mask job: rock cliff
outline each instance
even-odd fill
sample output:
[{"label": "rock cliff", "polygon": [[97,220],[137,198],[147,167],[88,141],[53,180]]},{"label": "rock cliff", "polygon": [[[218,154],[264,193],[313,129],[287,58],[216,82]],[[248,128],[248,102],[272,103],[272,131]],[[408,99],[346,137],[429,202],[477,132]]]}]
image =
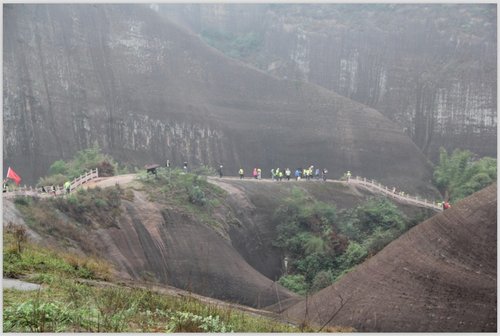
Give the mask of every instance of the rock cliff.
[{"label": "rock cliff", "polygon": [[427,194],[431,171],[427,160],[400,128],[375,110],[310,83],[279,79],[227,57],[204,43],[195,35],[172,23],[145,5],[40,5],[10,4],[4,6],[4,167],[12,165],[27,183],[45,174],[49,165],[57,159],[70,158],[77,151],[96,143],[119,161],[141,165],[153,161],[163,163],[167,158],[176,166],[187,160],[191,166],[224,164],[227,174],[235,175],[240,166],[248,170],[260,165],[265,175],[271,168],[280,166],[301,167],[312,164],[329,168],[332,177],[337,177],[347,170],[391,184],[401,185],[411,191]]},{"label": "rock cliff", "polygon": [[480,155],[496,156],[497,90],[496,54],[496,6],[492,4],[420,4],[416,5],[398,4],[258,4],[252,5],[198,4],[194,5],[161,5],[156,8],[163,15],[173,19],[198,33],[208,42],[233,57],[241,59],[281,78],[302,79],[318,84],[378,110],[397,123],[430,158],[435,159],[439,147],[469,149]]}]

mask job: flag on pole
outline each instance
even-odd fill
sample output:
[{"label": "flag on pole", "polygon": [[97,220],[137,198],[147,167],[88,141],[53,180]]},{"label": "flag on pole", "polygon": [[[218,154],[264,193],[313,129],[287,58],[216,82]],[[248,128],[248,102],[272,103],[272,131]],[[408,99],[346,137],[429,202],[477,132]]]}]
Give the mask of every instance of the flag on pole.
[{"label": "flag on pole", "polygon": [[15,181],[16,185],[19,185],[21,181],[21,177],[14,171],[9,166],[7,174],[7,178],[9,178]]}]

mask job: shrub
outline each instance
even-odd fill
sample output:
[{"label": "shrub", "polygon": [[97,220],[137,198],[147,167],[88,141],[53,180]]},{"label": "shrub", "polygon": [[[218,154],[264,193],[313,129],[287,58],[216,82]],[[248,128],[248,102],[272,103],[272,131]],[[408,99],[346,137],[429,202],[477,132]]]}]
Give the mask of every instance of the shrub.
[{"label": "shrub", "polygon": [[4,319],[4,331],[7,332],[15,330],[19,330],[33,332],[54,332],[61,331],[62,326],[63,327],[71,321],[71,315],[68,311],[61,303],[55,302],[41,302],[36,299],[32,299],[25,302],[16,307],[11,307],[5,308],[3,313]]},{"label": "shrub", "polygon": [[314,292],[318,291],[329,286],[333,283],[334,279],[334,277],[331,271],[321,271],[317,273],[312,282],[311,291]]},{"label": "shrub", "polygon": [[204,206],[207,202],[205,194],[198,185],[192,185],[188,187],[187,186],[188,199],[190,203],[197,205]]},{"label": "shrub", "polygon": [[368,254],[368,252],[365,247],[358,243],[351,241],[346,251],[339,259],[342,270],[346,270],[360,263],[365,259]]},{"label": "shrub", "polygon": [[166,330],[168,332],[231,332],[233,331],[231,326],[224,323],[225,322],[220,321],[219,316],[209,316],[203,317],[189,312],[175,311],[170,317]]},{"label": "shrub", "polygon": [[278,281],[279,284],[288,289],[300,295],[304,295],[306,294],[308,289],[308,285],[303,274],[291,274],[289,275],[285,275],[281,277]]}]

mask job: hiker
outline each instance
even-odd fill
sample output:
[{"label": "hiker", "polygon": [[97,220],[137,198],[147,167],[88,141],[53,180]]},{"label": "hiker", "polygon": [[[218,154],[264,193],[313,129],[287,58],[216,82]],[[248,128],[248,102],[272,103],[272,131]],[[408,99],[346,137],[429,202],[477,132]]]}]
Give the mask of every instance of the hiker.
[{"label": "hiker", "polygon": [[253,174],[254,179],[257,179],[258,175],[256,166],[253,170],[252,176]]},{"label": "hiker", "polygon": [[323,168],[322,173],[322,177],[323,181],[326,181],[327,177],[326,178],[328,171],[326,168]]},{"label": "hiker", "polygon": [[5,178],[3,181],[3,191],[4,193],[7,192],[7,181]]},{"label": "hiker", "polygon": [[289,168],[286,168],[285,173],[285,175],[288,182],[290,180],[291,172]]},{"label": "hiker", "polygon": [[448,201],[444,201],[443,206],[443,210],[449,209],[451,206]]},{"label": "hiker", "polygon": [[282,181],[283,175],[283,171],[279,171],[278,175],[279,181]]},{"label": "hiker", "polygon": [[66,194],[69,194],[70,193],[71,183],[68,181],[67,180],[64,184],[64,189],[66,190]]},{"label": "hiker", "polygon": [[218,170],[220,178],[224,177],[223,176],[223,165],[220,165]]},{"label": "hiker", "polygon": [[262,170],[259,168],[257,168],[257,179],[259,179],[260,181],[262,174]]},{"label": "hiker", "polygon": [[347,171],[346,176],[347,182],[349,182],[351,176],[351,172],[349,171]]},{"label": "hiker", "polygon": [[297,168],[295,171],[294,176],[295,174],[296,181],[299,181],[301,177],[300,176],[301,174],[299,169]]},{"label": "hiker", "polygon": [[188,171],[188,164],[186,160],[183,165],[183,169],[184,173],[187,173]]},{"label": "hiker", "polygon": [[238,174],[239,172],[240,179],[243,179],[244,177],[244,170],[241,168],[240,167]]},{"label": "hiker", "polygon": [[46,193],[47,192],[44,186],[42,184],[41,189],[41,191],[42,193]]},{"label": "hiker", "polygon": [[51,190],[54,196],[56,196],[56,189],[54,185],[52,185],[51,188]]},{"label": "hiker", "polygon": [[170,168],[170,162],[167,158],[165,166],[166,168]]},{"label": "hiker", "polygon": [[318,180],[320,179],[320,169],[318,168],[316,168],[315,173],[315,179]]}]

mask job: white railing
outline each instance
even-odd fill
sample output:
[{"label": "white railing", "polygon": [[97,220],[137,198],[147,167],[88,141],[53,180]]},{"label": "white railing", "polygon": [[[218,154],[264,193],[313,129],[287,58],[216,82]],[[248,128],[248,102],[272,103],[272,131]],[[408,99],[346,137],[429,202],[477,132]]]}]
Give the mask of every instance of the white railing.
[{"label": "white railing", "polygon": [[[20,187],[3,192],[3,196],[8,198],[12,198],[18,196],[46,197],[53,196],[60,196],[65,194],[66,192],[63,186],[54,186],[54,190],[51,186],[44,186],[36,188],[29,186],[24,185],[24,187]],[[98,170],[99,169],[95,168],[84,174],[72,180],[70,186],[70,192],[74,191],[78,187],[91,180],[98,177]]]},{"label": "white railing", "polygon": [[368,189],[377,191],[382,193],[389,197],[399,201],[404,202],[410,203],[415,205],[423,207],[430,208],[437,211],[441,211],[442,207],[437,203],[418,196],[413,196],[402,192],[398,192],[393,188],[389,188],[381,184],[374,180],[370,180],[362,177],[356,176],[349,179],[348,183],[353,183],[359,185]]}]

